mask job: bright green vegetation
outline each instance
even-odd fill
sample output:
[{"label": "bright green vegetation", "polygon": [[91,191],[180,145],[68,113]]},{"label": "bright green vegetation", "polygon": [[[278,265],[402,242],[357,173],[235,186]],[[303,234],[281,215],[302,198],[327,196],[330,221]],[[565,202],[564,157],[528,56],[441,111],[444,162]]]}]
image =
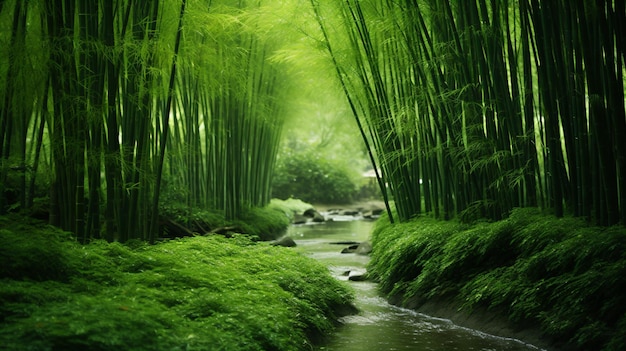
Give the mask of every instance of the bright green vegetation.
[{"label": "bright green vegetation", "polygon": [[329,160],[313,152],[301,152],[299,153],[283,154],[276,167],[273,183],[272,194],[275,198],[286,199],[293,197],[312,203],[328,203],[333,204],[350,203],[355,199],[358,193],[357,177],[361,177],[358,170],[347,168],[351,166],[343,160],[337,161]]},{"label": "bright green vegetation", "polygon": [[491,223],[462,224],[454,221],[446,222],[422,216],[406,223],[390,225],[388,219],[379,220],[373,234],[373,251],[369,269],[372,276],[379,280],[382,291],[413,307],[418,307],[427,301],[453,301],[461,310],[484,309],[502,315],[521,328],[525,326],[538,326],[557,345],[570,345],[582,350],[620,350],[626,342],[626,275],[626,230],[622,227],[601,228],[588,226],[583,220],[569,217],[557,218],[543,214],[538,209],[514,209],[509,219]]},{"label": "bright green vegetation", "polygon": [[[625,16],[624,4],[614,1],[562,1],[549,5],[537,0],[507,1],[410,0],[406,1],[357,0],[213,1],[189,0],[166,1],[44,0],[38,2],[9,0],[0,3],[0,58],[0,213],[32,207],[42,188],[48,191],[50,223],[75,233],[80,240],[155,240],[164,192],[178,193],[189,208],[215,208],[233,220],[250,208],[269,204],[275,161],[283,143],[298,143],[347,152],[338,158],[359,169],[366,154],[378,173],[377,180],[387,204],[393,199],[400,222],[423,213],[442,218],[462,217],[500,219],[516,207],[541,207],[561,216],[568,214],[583,217],[598,225],[624,224],[626,216],[626,143],[619,143],[626,135],[624,47],[619,41]],[[285,137],[285,125],[298,132]],[[355,147],[355,135],[364,141]]]},{"label": "bright green vegetation", "polygon": [[48,0],[33,2],[11,0],[0,2],[0,46],[8,49],[0,51],[0,214],[21,210],[44,209],[51,224],[75,233],[81,242],[97,239],[123,242],[134,239],[154,242],[162,230],[160,219],[170,214],[161,210],[176,207],[176,213],[217,212],[228,221],[249,221],[246,216],[269,203],[276,156],[282,150],[291,150],[294,142],[323,152],[323,158],[336,157],[335,163],[348,162],[359,172],[365,167],[360,137],[341,94],[330,62],[318,44],[319,28],[313,18],[310,4],[302,1],[160,0],[130,1],[94,0],[88,4],[81,0]]},{"label": "bright green vegetation", "polygon": [[313,339],[332,329],[339,314],[351,310],[352,292],[331,276],[326,268],[290,249],[255,243],[245,236],[236,236],[230,239],[219,236],[198,236],[151,245],[133,241],[126,245],[100,240],[81,247],[69,233],[26,218],[12,216],[0,218],[0,279],[0,343],[5,350],[306,350]]},{"label": "bright green vegetation", "polygon": [[576,1],[418,0],[396,1],[366,0],[310,0],[322,32],[320,44],[325,45],[364,138],[383,177],[381,184],[389,184],[389,199],[393,198],[400,222],[423,213],[446,219],[462,214],[499,220],[515,207],[551,208],[558,217],[567,214],[584,217],[599,225],[626,224],[626,142],[626,124],[624,58],[626,47],[620,43],[626,20],[625,5],[618,1]]},{"label": "bright green vegetation", "polygon": [[274,200],[268,206],[243,209],[236,219],[227,219],[223,211],[211,209],[202,210],[198,209],[191,209],[187,206],[179,203],[163,206],[160,211],[162,218],[160,225],[161,230],[159,238],[170,238],[208,233],[218,231],[222,234],[226,232],[235,232],[239,234],[245,234],[253,239],[265,241],[275,239],[283,235],[290,224],[294,212],[292,204]]},{"label": "bright green vegetation", "polygon": [[[282,163],[274,191],[315,201],[348,201],[353,187],[343,169],[363,171],[363,154],[371,161],[392,222],[408,223],[378,231],[373,269],[387,292],[427,298],[458,296],[462,305],[495,309],[521,324],[537,323],[558,341],[593,347],[603,343],[621,344],[614,331],[625,324],[617,290],[624,237],[613,225],[626,223],[626,169],[625,46],[622,41],[626,16],[625,1],[453,0],[256,0],[116,0],[4,0],[0,2],[0,170],[0,214],[27,210],[75,236],[79,243],[95,242],[82,248],[70,240],[44,240],[8,225],[1,232],[14,244],[2,246],[4,257],[24,257],[3,265],[4,279],[14,278],[3,293],[3,340],[58,343],[58,348],[81,348],[80,342],[121,343],[106,332],[114,327],[138,345],[206,349],[204,337],[225,338],[217,345],[243,350],[263,330],[265,347],[301,348],[306,329],[326,330],[315,307],[334,297],[324,290],[336,286],[324,280],[305,288],[279,279],[296,273],[269,271],[269,263],[301,257],[242,238],[197,237],[137,248],[101,242],[156,242],[171,225],[190,235],[227,227],[265,240],[276,236],[286,224],[281,204],[270,205],[276,159]],[[411,219],[421,215],[471,222],[478,219],[501,220],[515,208],[539,207],[564,219],[551,221],[528,210],[514,210],[512,217],[493,224],[468,225]],[[240,330],[261,320],[267,308],[233,303],[261,300],[290,302],[270,308],[276,320],[294,322],[294,338],[274,320]],[[299,185],[317,191],[309,195],[281,188],[296,176]],[[291,159],[286,151],[307,144],[315,153]],[[589,228],[568,214],[609,229]],[[300,299],[315,290],[315,302]],[[170,287],[155,290],[157,278]],[[297,271],[306,273],[308,265],[298,263]],[[114,349],[133,349],[135,345],[115,345]],[[328,177],[334,187],[323,188]]]},{"label": "bright green vegetation", "polygon": [[242,220],[250,208],[266,206],[270,202],[271,180],[287,111],[292,114],[301,108],[292,106],[294,86],[300,86],[288,64],[292,43],[306,36],[297,15],[311,9],[307,3],[263,1],[127,1],[44,0],[40,2],[10,1],[0,2],[0,46],[6,48],[0,54],[0,213],[32,208],[37,198],[45,198],[51,224],[72,232],[83,242],[95,239],[124,242],[133,239],[154,241],[158,235],[161,204],[172,204],[161,198],[175,193],[190,212],[208,209],[221,211],[227,220]]},{"label": "bright green vegetation", "polygon": [[277,199],[272,199],[271,204],[272,205],[282,209],[289,217],[291,219],[295,213],[302,213],[307,210],[312,208],[314,206],[299,199],[289,198],[285,200]]}]

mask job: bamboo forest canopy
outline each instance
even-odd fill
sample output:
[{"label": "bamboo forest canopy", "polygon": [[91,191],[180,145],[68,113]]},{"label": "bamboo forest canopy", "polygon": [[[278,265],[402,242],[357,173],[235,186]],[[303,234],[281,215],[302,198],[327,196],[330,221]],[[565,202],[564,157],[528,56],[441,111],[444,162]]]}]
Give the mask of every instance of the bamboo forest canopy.
[{"label": "bamboo forest canopy", "polygon": [[[31,207],[38,186],[50,187],[50,222],[85,238],[103,236],[124,241],[129,238],[152,239],[156,229],[160,194],[171,194],[191,207],[208,207],[222,210],[227,218],[236,217],[244,207],[267,205],[269,201],[272,170],[285,116],[286,92],[290,92],[290,80],[282,63],[273,57],[292,32],[284,19],[294,17],[299,6],[281,7],[277,2],[241,1],[138,1],[19,0],[0,2],[1,44],[0,70],[1,78],[0,142],[3,212],[8,205]],[[6,198],[16,189],[20,200],[14,205]]]},{"label": "bamboo forest canopy", "polygon": [[348,0],[344,1],[310,0],[324,35],[323,42],[331,55],[345,92],[382,176],[381,184],[387,183],[401,221],[421,213],[432,213],[445,219],[457,215],[468,220],[485,217],[495,219],[503,217],[514,207],[537,206],[550,209],[558,216],[568,213],[585,217],[598,224],[609,225],[626,222],[626,119],[624,104],[624,73],[626,56],[626,9],[623,1],[457,0]]},{"label": "bamboo forest canopy", "polygon": [[327,106],[345,105],[362,137],[378,175],[385,199],[394,201],[399,221],[427,212],[442,218],[503,218],[513,207],[536,206],[552,209],[558,216],[568,212],[605,226],[626,221],[626,125],[624,98],[626,11],[621,1],[457,0],[254,0],[93,0],[0,0],[0,163],[0,211],[32,207],[41,192],[49,192],[50,222],[85,238],[153,240],[158,226],[159,204],[176,199],[190,208],[215,208],[231,219],[250,206],[265,206],[270,200],[272,175],[285,120],[317,113],[302,110],[302,97],[333,100]]}]

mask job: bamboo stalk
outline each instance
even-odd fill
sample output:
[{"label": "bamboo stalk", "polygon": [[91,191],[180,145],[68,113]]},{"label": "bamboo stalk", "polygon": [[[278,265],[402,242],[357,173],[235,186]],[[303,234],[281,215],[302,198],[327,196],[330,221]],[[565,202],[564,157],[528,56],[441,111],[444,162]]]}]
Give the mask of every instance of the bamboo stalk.
[{"label": "bamboo stalk", "polygon": [[158,209],[159,199],[165,156],[169,127],[169,118],[172,105],[174,84],[176,80],[177,64],[177,56],[180,50],[182,32],[183,20],[185,12],[186,0],[182,0],[180,9],[178,25],[174,50],[174,55],[172,60],[168,90],[169,93],[167,97],[165,109],[163,111],[163,129],[157,162],[156,181],[155,186],[156,190],[154,194],[152,205],[152,211],[151,220],[148,233],[148,242],[153,243],[155,239],[155,234],[157,230],[158,218]]}]

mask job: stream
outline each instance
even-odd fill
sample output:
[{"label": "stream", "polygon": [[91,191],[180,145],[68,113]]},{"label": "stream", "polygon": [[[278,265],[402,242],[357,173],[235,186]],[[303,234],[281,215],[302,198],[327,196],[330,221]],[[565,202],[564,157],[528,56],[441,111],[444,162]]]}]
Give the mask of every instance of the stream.
[{"label": "stream", "polygon": [[[455,325],[451,321],[432,317],[410,310],[391,305],[378,291],[377,284],[369,281],[349,281],[356,293],[356,305],[360,312],[356,315],[341,318],[342,325],[330,337],[327,344],[319,346],[316,350],[366,351],[411,350],[447,351],[454,350],[513,351],[541,350],[536,347],[515,339],[498,337]],[[288,234],[297,244],[299,249],[326,265],[337,279],[347,281],[346,271],[355,270],[364,270],[370,257],[356,254],[342,254],[341,250],[348,245],[333,244],[333,242],[351,241],[360,242],[368,239],[375,222],[362,220],[334,221],[318,224],[290,226]]]}]

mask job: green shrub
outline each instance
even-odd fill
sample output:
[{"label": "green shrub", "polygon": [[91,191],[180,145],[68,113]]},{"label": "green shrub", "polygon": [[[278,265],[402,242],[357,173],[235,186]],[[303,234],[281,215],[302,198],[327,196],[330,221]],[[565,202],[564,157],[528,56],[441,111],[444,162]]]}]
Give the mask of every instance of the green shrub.
[{"label": "green shrub", "polygon": [[267,206],[262,208],[252,208],[243,213],[238,220],[233,221],[233,225],[239,228],[242,228],[244,233],[257,237],[261,240],[271,240],[283,236],[291,222],[289,217],[280,206],[271,203]]},{"label": "green shrub", "polygon": [[278,199],[272,199],[270,205],[274,208],[281,211],[286,214],[289,219],[292,220],[295,214],[301,214],[310,209],[314,209],[314,206],[299,199],[289,198],[284,200]]},{"label": "green shrub", "polygon": [[[178,226],[174,228],[166,228],[171,231],[164,233],[163,237],[170,238],[185,236],[192,234],[204,234],[220,228],[232,228],[232,231],[241,234],[246,234],[261,240],[271,240],[279,237],[283,235],[290,223],[290,219],[282,207],[274,204],[269,205],[261,208],[255,207],[244,210],[237,219],[229,220],[226,219],[223,211],[210,209],[192,209],[180,203],[176,203],[161,207],[161,217],[168,221],[176,222]],[[185,230],[180,230],[180,228],[185,228]]]},{"label": "green shrub", "polygon": [[301,152],[284,155],[278,160],[274,175],[272,186],[272,196],[280,199],[297,198],[310,203],[327,203],[336,204],[351,203],[357,194],[358,187],[355,181],[356,174],[354,170],[348,170],[344,164],[323,158],[313,152]]}]

